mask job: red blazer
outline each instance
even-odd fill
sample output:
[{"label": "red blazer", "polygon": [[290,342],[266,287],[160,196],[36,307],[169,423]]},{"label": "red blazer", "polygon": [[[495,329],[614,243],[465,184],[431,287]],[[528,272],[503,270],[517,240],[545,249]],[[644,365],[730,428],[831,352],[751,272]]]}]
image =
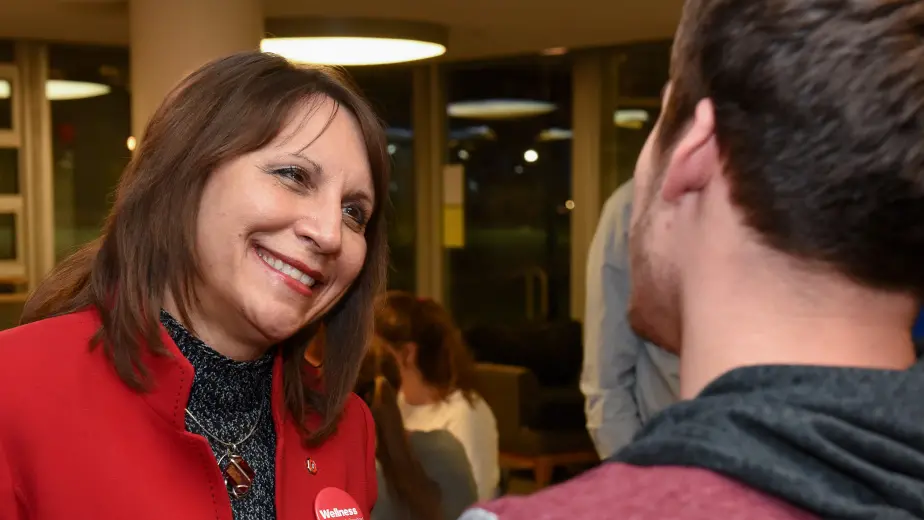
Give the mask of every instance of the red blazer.
[{"label": "red blazer", "polygon": [[[123,384],[100,348],[89,351],[88,342],[101,324],[95,311],[84,311],[0,332],[0,520],[86,520],[107,519],[152,520],[232,520],[230,501],[209,444],[203,437],[186,432],[184,413],[193,378],[193,369],[163,329],[162,338],[173,357],[145,357],[155,385],[150,393],[136,393]],[[335,434],[317,448],[304,448],[291,417],[285,410],[282,397],[281,360],[275,360],[272,409],[277,436],[276,463],[276,507],[278,520],[313,520],[315,496],[325,487],[337,487],[351,494],[367,518],[377,498],[374,425],[369,411],[360,398],[351,394]],[[309,473],[306,464],[309,457],[315,462],[316,474]]]}]

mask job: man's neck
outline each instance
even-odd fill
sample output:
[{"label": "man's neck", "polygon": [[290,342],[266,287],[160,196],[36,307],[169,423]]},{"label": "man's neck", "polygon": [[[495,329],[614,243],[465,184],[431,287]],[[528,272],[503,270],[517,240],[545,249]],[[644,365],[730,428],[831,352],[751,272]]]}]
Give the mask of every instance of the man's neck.
[{"label": "man's neck", "polygon": [[747,266],[739,269],[715,265],[710,273],[699,273],[684,289],[682,336],[681,397],[687,399],[694,397],[708,384],[725,373],[739,367],[758,365],[807,365],[857,367],[883,369],[905,369],[914,363],[915,357],[910,332],[916,309],[916,302],[909,296],[861,288],[846,280],[816,273],[775,271]]}]

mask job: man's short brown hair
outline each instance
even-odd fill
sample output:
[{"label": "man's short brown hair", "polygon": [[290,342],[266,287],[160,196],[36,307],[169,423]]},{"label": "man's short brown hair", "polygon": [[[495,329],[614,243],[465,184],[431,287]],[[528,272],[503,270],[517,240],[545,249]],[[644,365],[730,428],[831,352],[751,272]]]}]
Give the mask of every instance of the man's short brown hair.
[{"label": "man's short brown hair", "polygon": [[715,106],[715,132],[736,205],[742,210],[746,222],[770,247],[803,260],[829,266],[865,286],[886,290],[909,292],[924,298],[924,2],[916,0],[687,0],[673,52],[671,74],[672,87],[660,127],[656,149],[664,154],[684,131],[699,101],[708,97]]}]

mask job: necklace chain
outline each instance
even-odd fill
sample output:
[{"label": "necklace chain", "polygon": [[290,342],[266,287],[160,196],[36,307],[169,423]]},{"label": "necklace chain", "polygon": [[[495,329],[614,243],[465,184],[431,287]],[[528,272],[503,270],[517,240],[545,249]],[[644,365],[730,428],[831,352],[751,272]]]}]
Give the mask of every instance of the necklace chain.
[{"label": "necklace chain", "polygon": [[243,438],[236,442],[229,442],[222,439],[205,427],[194,414],[190,411],[188,407],[185,410],[186,414],[190,417],[203,432],[220,444],[229,450],[236,451],[238,446],[247,441],[255,432],[265,414],[265,405],[262,406],[259,414],[251,429]]}]

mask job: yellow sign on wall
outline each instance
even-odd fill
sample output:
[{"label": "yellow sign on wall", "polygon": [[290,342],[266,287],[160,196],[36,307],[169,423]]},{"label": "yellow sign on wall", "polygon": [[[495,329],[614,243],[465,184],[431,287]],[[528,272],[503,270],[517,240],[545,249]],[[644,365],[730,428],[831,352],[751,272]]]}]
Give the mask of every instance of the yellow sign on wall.
[{"label": "yellow sign on wall", "polygon": [[465,244],[465,223],[464,200],[465,191],[464,166],[459,164],[445,166],[443,172],[443,199],[442,204],[443,234],[443,244],[445,248],[463,248]]}]

